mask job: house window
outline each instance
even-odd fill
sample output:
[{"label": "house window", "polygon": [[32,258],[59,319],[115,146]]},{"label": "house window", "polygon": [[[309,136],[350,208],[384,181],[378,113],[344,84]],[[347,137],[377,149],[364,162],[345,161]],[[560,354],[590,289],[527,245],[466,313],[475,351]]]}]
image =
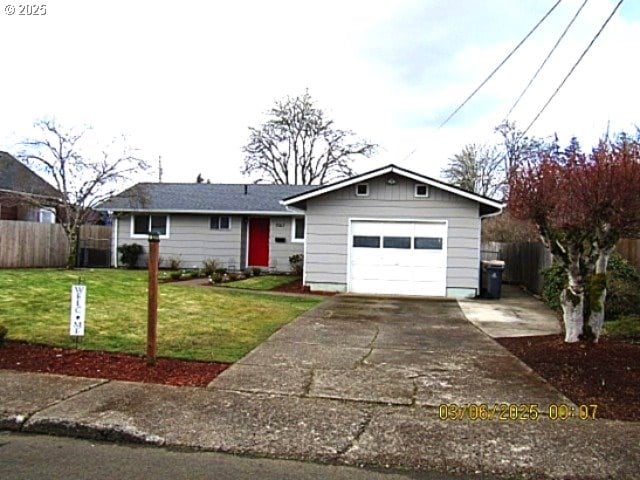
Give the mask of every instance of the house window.
[{"label": "house window", "polygon": [[305,218],[295,218],[292,224],[293,231],[292,234],[292,242],[303,242],[305,237]]},{"label": "house window", "polygon": [[169,219],[168,215],[132,215],[131,233],[131,237],[136,238],[146,238],[150,232],[158,232],[161,238],[168,238],[169,234]]},{"label": "house window", "polygon": [[423,184],[416,184],[415,187],[415,197],[428,197],[428,189],[427,185]]},{"label": "house window", "polygon": [[55,211],[52,209],[43,208],[39,210],[39,216],[38,220],[40,223],[44,223],[51,224],[55,223]]},{"label": "house window", "polygon": [[356,185],[356,196],[368,196],[369,194],[369,187],[368,183],[361,183]]},{"label": "house window", "polygon": [[219,230],[224,230],[222,229],[230,230],[231,226],[230,216],[211,216],[210,219],[210,229]]},{"label": "house window", "polygon": [[380,248],[380,236],[353,236],[353,247],[360,248]]},{"label": "house window", "polygon": [[390,237],[385,236],[383,240],[383,248],[406,249],[411,249],[411,237],[404,237],[388,236]]}]

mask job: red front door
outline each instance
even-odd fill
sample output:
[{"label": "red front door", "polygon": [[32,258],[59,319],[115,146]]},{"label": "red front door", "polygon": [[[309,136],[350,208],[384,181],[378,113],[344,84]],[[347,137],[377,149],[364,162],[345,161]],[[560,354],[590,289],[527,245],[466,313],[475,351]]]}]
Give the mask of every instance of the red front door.
[{"label": "red front door", "polygon": [[249,235],[248,258],[248,266],[268,267],[269,263],[269,226],[270,222],[269,218],[249,218]]}]

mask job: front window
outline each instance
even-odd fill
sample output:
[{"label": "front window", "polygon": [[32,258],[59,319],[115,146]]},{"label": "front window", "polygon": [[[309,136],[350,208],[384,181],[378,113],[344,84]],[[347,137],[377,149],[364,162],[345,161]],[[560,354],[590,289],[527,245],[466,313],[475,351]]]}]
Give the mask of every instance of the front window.
[{"label": "front window", "polygon": [[168,227],[169,222],[168,219],[168,215],[133,215],[132,220],[132,237],[146,237],[151,232],[157,232],[162,237],[168,237],[169,228]]},{"label": "front window", "polygon": [[304,241],[305,235],[305,218],[295,218],[293,224],[293,230],[292,241],[296,242],[300,242]]},{"label": "front window", "polygon": [[210,219],[210,229],[219,230],[223,229],[227,230],[231,228],[231,222],[229,216],[212,216]]}]

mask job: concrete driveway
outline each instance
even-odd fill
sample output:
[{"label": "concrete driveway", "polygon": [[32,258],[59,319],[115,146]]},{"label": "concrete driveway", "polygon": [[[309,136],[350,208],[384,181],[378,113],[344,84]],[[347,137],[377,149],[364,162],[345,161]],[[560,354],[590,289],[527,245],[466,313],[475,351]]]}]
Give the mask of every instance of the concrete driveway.
[{"label": "concrete driveway", "polygon": [[326,398],[374,404],[407,405],[438,407],[444,403],[466,404],[479,403],[539,404],[540,410],[545,411],[550,403],[571,403],[510,353],[466,320],[456,301],[352,296],[337,296],[282,329],[211,383],[208,388],[315,398]]}]

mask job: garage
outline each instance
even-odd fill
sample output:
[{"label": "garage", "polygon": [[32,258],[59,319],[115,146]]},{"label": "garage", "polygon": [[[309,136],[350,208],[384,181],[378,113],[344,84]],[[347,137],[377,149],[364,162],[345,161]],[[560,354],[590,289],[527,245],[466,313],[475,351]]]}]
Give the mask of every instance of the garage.
[{"label": "garage", "polygon": [[352,220],[349,238],[349,278],[348,291],[355,293],[414,295],[427,296],[446,296],[447,256],[447,222],[443,220],[417,221]]}]

